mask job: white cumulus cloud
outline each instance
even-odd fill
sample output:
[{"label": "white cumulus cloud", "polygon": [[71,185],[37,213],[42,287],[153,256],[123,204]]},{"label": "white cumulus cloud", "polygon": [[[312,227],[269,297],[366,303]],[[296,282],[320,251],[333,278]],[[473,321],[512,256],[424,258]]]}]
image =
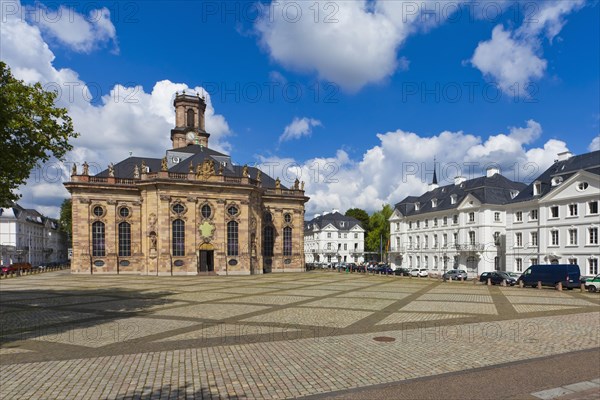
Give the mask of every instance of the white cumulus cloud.
[{"label": "white cumulus cloud", "polygon": [[26,15],[29,22],[40,27],[45,36],[76,52],[89,53],[101,47],[111,44],[114,52],[118,52],[116,29],[111,20],[111,14],[109,9],[105,7],[96,9],[91,9],[87,15],[80,14],[70,7],[62,5],[54,9],[48,7],[41,3],[37,3],[32,6],[26,6]]},{"label": "white cumulus cloud", "polygon": [[[532,2],[527,4],[527,14],[521,26],[515,30],[498,25],[494,27],[491,39],[480,42],[475,50],[470,62],[503,91],[513,96],[527,97],[531,91],[529,85],[543,77],[546,71],[548,62],[543,57],[543,36],[551,43],[566,23],[565,16],[583,7],[585,0],[546,0],[548,1]],[[521,7],[519,3],[515,3],[514,7]]]},{"label": "white cumulus cloud", "polygon": [[311,118],[304,117],[302,118],[294,117],[293,121],[285,127],[283,134],[279,138],[279,143],[291,140],[298,139],[304,136],[310,136],[312,133],[312,128],[322,125],[321,121]]},{"label": "white cumulus cloud", "polygon": [[600,136],[596,136],[591,142],[588,147],[588,150],[591,152],[600,150]]}]

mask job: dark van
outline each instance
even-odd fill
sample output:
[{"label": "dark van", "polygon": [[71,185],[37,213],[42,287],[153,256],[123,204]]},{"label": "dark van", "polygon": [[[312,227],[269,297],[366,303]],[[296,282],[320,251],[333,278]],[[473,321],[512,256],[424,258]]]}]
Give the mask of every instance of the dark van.
[{"label": "dark van", "polygon": [[574,264],[545,264],[543,265],[532,265],[519,277],[519,281],[522,281],[525,286],[529,286],[536,287],[539,280],[543,286],[552,286],[557,287],[559,282],[562,282],[563,288],[571,289],[580,287],[580,269],[578,265]]}]

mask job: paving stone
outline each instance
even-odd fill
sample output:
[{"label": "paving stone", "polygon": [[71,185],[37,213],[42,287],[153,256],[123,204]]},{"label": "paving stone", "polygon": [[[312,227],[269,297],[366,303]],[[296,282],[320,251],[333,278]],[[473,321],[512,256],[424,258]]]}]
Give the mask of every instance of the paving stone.
[{"label": "paving stone", "polygon": [[532,392],[532,396],[536,397],[543,400],[548,400],[553,399],[573,393],[573,391],[560,387],[558,388],[550,389],[533,393]]},{"label": "paving stone", "polygon": [[439,312],[462,313],[485,314],[497,315],[496,306],[493,304],[458,302],[444,302],[422,301],[415,301],[402,308],[402,311],[424,311]]}]

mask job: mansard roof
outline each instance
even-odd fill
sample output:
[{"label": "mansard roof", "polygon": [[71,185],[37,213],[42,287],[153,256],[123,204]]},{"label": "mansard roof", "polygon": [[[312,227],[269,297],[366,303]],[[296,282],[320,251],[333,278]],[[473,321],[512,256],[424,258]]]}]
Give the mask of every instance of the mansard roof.
[{"label": "mansard roof", "polygon": [[[457,185],[453,184],[440,187],[427,192],[420,196],[409,196],[394,206],[403,216],[411,216],[446,210],[456,209],[465,198],[470,194],[483,204],[501,205],[510,202],[514,193],[523,190],[526,186],[525,184],[512,181],[497,173],[490,177],[484,176],[465,181]],[[437,199],[437,206],[433,207],[432,200]],[[454,195],[456,199],[453,205],[451,199]],[[415,206],[418,202],[419,208],[418,211]]]},{"label": "mansard roof", "polygon": [[[324,214],[314,218],[312,220],[304,222],[305,228],[305,232],[313,231],[315,226],[319,229],[323,229],[325,227],[330,224],[339,230],[350,230],[357,225],[362,228],[359,221],[352,217],[344,215],[336,211],[336,212]],[[344,226],[341,224],[344,223]]]},{"label": "mansard roof", "polygon": [[[596,175],[600,175],[600,150],[571,157],[562,161],[557,161],[545,171],[514,198],[511,202],[522,202],[542,198],[554,190],[560,187],[560,185],[552,186],[552,179],[559,176],[565,181],[579,171],[586,171]],[[535,183],[541,183],[541,190],[539,195],[534,195],[534,187]]]},{"label": "mansard roof", "polygon": [[[170,167],[168,171],[174,173],[188,173],[190,162],[195,166],[203,163],[205,159],[209,159],[218,164],[224,163],[223,175],[233,177],[242,177],[243,166],[233,165],[230,156],[220,152],[198,145],[192,145],[168,150],[166,154],[189,153],[181,162],[175,164],[169,163]],[[144,161],[150,172],[155,172],[160,171],[162,160],[158,158],[130,157],[115,164],[114,165],[115,178],[133,179],[136,164],[139,168]],[[276,187],[275,179],[261,172],[261,183],[262,187],[271,189]],[[259,169],[255,167],[248,167],[249,174],[252,179],[256,179]],[[95,175],[99,177],[108,177],[108,168]],[[281,189],[289,189],[282,184],[281,184]]]}]

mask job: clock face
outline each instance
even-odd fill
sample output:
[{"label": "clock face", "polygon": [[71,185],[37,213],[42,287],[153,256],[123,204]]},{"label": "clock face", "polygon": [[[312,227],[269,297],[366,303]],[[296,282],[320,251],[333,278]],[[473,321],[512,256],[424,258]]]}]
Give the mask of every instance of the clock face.
[{"label": "clock face", "polygon": [[190,141],[194,141],[195,138],[195,134],[192,132],[188,132],[186,136],[186,138]]}]

